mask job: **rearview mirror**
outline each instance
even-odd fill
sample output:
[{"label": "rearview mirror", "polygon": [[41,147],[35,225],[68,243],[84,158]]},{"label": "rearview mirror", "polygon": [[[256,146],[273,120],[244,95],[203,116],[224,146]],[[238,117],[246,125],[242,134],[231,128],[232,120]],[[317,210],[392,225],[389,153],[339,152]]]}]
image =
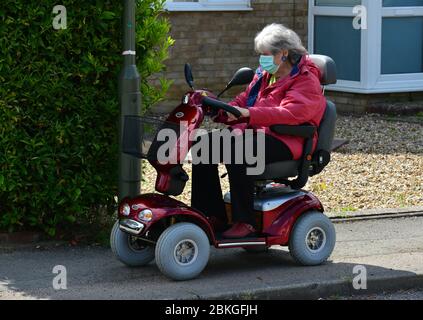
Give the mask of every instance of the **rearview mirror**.
[{"label": "rearview mirror", "polygon": [[186,63],[185,66],[184,70],[185,76],[186,81],[190,88],[193,89],[193,85],[194,79],[192,73],[192,69],[190,65],[190,64]]},{"label": "rearview mirror", "polygon": [[245,67],[240,69],[234,74],[232,80],[227,84],[226,88],[217,96],[219,97],[225,92],[231,88],[235,86],[242,85],[246,85],[250,83],[253,79],[255,75],[255,73],[251,68]]},{"label": "rearview mirror", "polygon": [[240,69],[235,73],[235,74],[232,79],[228,84],[228,87],[231,87],[239,85],[245,85],[251,83],[255,75],[255,72],[250,68],[245,67]]}]

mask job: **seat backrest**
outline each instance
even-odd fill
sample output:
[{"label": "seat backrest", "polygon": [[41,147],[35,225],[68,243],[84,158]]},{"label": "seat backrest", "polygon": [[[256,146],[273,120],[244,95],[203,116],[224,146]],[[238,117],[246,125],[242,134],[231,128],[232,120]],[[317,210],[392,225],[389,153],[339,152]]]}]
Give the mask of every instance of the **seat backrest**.
[{"label": "seat backrest", "polygon": [[[312,163],[313,169],[310,173],[311,176],[321,172],[326,165],[330,162],[330,155],[332,150],[332,146],[334,138],[336,121],[337,116],[336,107],[334,103],[328,100],[327,101],[326,109],[318,130],[318,140]],[[323,86],[337,83],[336,65],[332,58],[322,55],[310,55],[310,59],[318,66],[321,72],[321,77],[320,81]]]},{"label": "seat backrest", "polygon": [[320,81],[322,85],[326,85],[335,84],[337,81],[336,65],[333,59],[327,56],[323,55],[309,55],[309,57],[313,62],[315,65],[319,67],[321,73],[321,77]]},{"label": "seat backrest", "polygon": [[326,109],[318,130],[318,140],[317,144],[316,151],[321,150],[326,151],[330,153],[332,149],[332,145],[334,137],[337,114],[335,104],[331,101],[327,100],[327,104]]},{"label": "seat backrest", "polygon": [[[333,102],[327,100],[327,106],[318,130],[318,135],[319,137],[316,149],[316,151],[322,150],[326,151],[330,153],[332,148],[332,144],[334,136],[336,117],[336,108]],[[336,84],[337,80],[336,69],[336,65],[333,59],[327,56],[321,55],[309,55],[310,59],[318,66],[321,72],[321,78],[320,80],[322,85]]]}]

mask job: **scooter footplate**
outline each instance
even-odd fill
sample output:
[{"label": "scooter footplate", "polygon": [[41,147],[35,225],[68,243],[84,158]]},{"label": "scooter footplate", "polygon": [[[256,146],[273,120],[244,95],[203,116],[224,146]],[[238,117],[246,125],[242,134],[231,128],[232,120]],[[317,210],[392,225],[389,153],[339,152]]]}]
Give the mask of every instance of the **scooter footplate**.
[{"label": "scooter footplate", "polygon": [[231,248],[238,247],[255,246],[259,246],[266,245],[266,238],[262,237],[247,237],[249,238],[231,239],[217,239],[217,247],[220,248]]}]

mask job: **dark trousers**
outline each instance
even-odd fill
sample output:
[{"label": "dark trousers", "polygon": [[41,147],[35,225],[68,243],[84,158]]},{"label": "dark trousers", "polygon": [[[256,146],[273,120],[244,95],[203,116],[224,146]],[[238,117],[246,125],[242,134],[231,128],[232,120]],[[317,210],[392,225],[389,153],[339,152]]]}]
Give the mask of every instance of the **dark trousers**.
[{"label": "dark trousers", "polygon": [[[219,177],[218,168],[218,164],[214,163],[210,159],[209,164],[193,164],[192,169],[192,177],[191,206],[200,211],[207,216],[215,216],[223,221],[227,221],[226,214]],[[227,170],[230,186],[233,222],[244,222],[256,227],[253,204],[254,200],[254,186],[255,176],[246,174],[248,165],[245,160],[242,164],[225,164]],[[269,135],[265,135],[265,164],[282,161],[292,160],[293,158],[291,151],[284,143]],[[233,160],[236,146],[239,140],[234,139],[230,146],[230,150]],[[257,151],[257,136],[253,136],[254,149],[255,155]],[[212,141],[210,132],[209,137],[210,145],[209,150],[213,150],[211,146]],[[220,145],[220,155],[222,155],[224,145]],[[219,162],[224,162],[222,156]]]}]

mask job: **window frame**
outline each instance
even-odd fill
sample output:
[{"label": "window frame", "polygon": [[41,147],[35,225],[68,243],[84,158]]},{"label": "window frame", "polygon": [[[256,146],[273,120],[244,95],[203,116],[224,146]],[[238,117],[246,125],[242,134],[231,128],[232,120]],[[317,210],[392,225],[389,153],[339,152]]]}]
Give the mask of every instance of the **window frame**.
[{"label": "window frame", "polygon": [[[361,29],[361,53],[360,57],[361,61],[360,71],[361,77],[360,81],[338,80],[337,84],[328,86],[328,90],[357,93],[376,93],[399,92],[410,92],[423,90],[423,73],[393,74],[382,74],[381,68],[382,60],[382,19],[386,17],[423,17],[423,7],[382,7],[382,0],[362,0],[362,4],[367,8],[367,29]],[[315,0],[309,0],[308,25],[308,46],[309,52],[314,52],[314,25],[315,21],[314,17],[319,15],[330,16],[354,17],[352,7],[315,6]]]},{"label": "window frame", "polygon": [[251,0],[232,0],[228,1],[220,0],[200,0],[197,2],[177,2],[167,1],[165,4],[165,9],[172,12],[173,11],[252,11],[253,9],[251,6]]}]

